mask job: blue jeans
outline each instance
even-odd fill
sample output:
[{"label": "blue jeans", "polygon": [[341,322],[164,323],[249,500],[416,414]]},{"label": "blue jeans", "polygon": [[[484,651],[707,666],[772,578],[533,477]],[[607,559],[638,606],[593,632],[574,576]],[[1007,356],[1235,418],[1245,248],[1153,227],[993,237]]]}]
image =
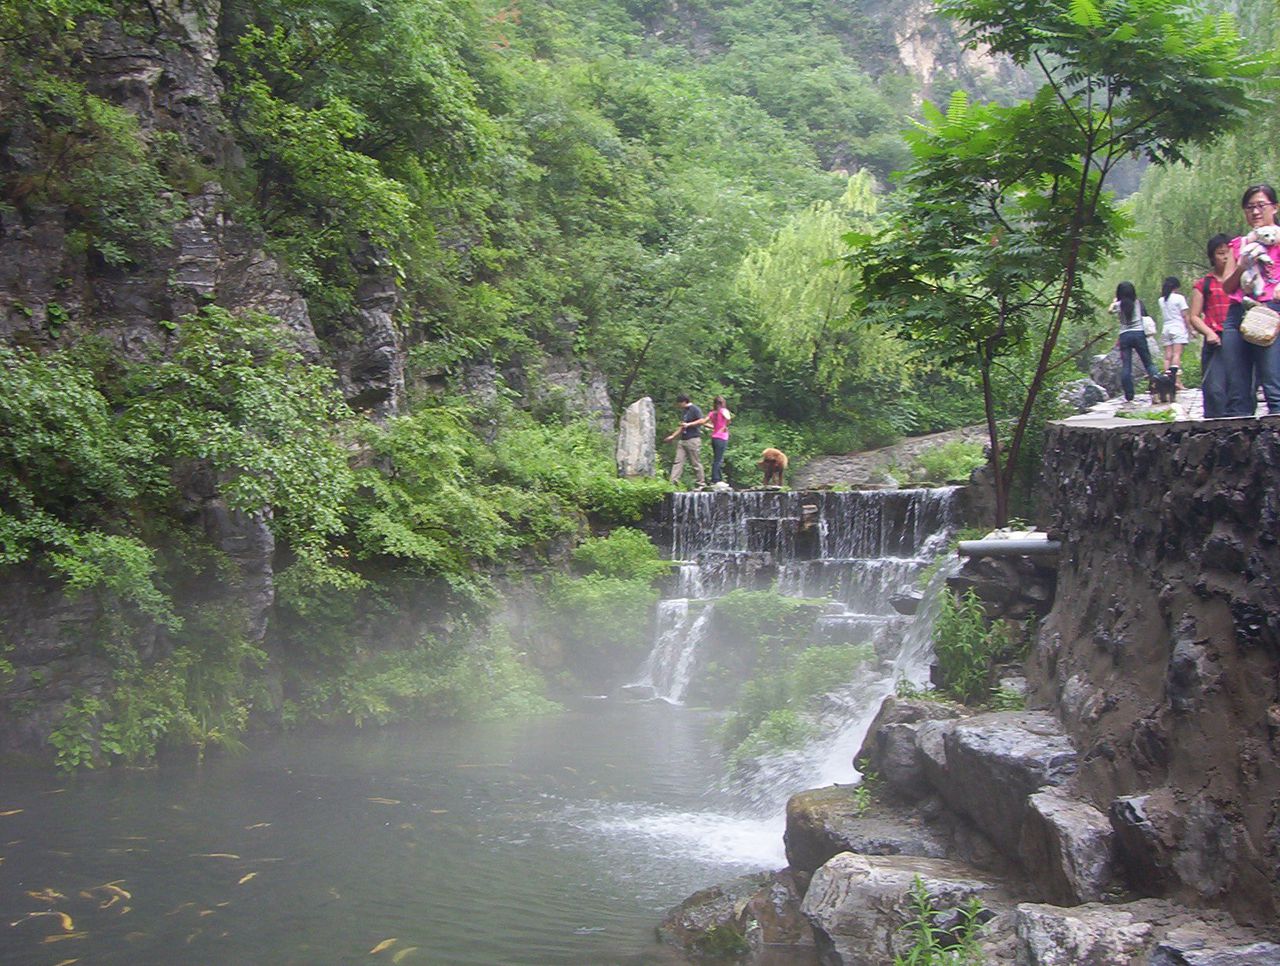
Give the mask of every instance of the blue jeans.
[{"label": "blue jeans", "polygon": [[1121,381],[1126,401],[1133,401],[1135,393],[1132,369],[1132,352],[1136,351],[1145,370],[1150,378],[1156,378],[1157,372],[1151,361],[1146,335],[1141,331],[1120,332],[1119,339],[1122,366]]},{"label": "blue jeans", "polygon": [[714,484],[720,482],[722,478],[722,470],[728,439],[711,438],[713,453],[713,459],[711,475],[711,482]]},{"label": "blue jeans", "polygon": [[[1226,383],[1226,403],[1225,416],[1254,416],[1257,403],[1257,385],[1262,386],[1269,414],[1280,414],[1280,339],[1268,346],[1258,346],[1243,340],[1239,328],[1245,313],[1243,303],[1233,303],[1224,322],[1221,349],[1219,355],[1225,369]],[[1280,311],[1280,301],[1267,303],[1270,308]]]},{"label": "blue jeans", "polygon": [[1203,413],[1205,418],[1217,418],[1225,415],[1227,398],[1227,368],[1223,358],[1221,345],[1211,345],[1206,342],[1202,347],[1201,356],[1201,390],[1203,398]]}]

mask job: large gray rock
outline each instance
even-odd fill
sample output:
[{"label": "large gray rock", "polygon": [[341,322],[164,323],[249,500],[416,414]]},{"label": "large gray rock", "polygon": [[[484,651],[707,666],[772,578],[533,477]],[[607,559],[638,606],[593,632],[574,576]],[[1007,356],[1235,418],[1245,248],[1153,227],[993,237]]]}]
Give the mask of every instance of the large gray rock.
[{"label": "large gray rock", "polygon": [[1048,905],[1024,903],[1016,907],[1015,926],[1018,942],[1018,963],[1022,966],[1123,966],[1136,963],[1154,937],[1153,925],[1129,909],[1094,905],[1069,909]]},{"label": "large gray rock", "polygon": [[932,792],[917,746],[919,725],[926,721],[949,720],[961,714],[956,705],[920,700],[907,700],[890,696],[885,698],[875,719],[869,729],[856,759],[864,770],[873,773],[893,791],[911,800],[921,799]]},{"label": "large gray rock", "polygon": [[1251,941],[1226,935],[1205,923],[1173,929],[1157,944],[1150,957],[1149,966],[1280,966],[1280,945],[1265,941]]},{"label": "large gray rock", "polygon": [[788,871],[775,873],[757,873],[701,890],[670,911],[658,929],[658,935],[664,941],[701,957],[723,959],[727,944],[745,942],[751,951],[740,962],[769,962],[769,951],[789,950],[786,962],[803,961],[795,954],[813,953],[814,939],[812,929],[800,912],[800,895],[794,879]]},{"label": "large gray rock", "polygon": [[1044,712],[994,712],[948,723],[942,736],[945,749],[945,779],[933,782],[949,805],[966,815],[1001,848],[1013,855],[1018,851],[1029,796],[1044,787],[1059,785],[1075,772],[1078,755],[1054,718]]},{"label": "large gray rock", "polygon": [[971,899],[978,898],[989,916],[1008,909],[1008,900],[999,883],[963,865],[945,860],[903,856],[867,856],[843,853],[832,858],[814,874],[800,908],[815,930],[815,940],[825,963],[843,966],[883,966],[909,951],[915,939],[906,926],[913,919],[912,892],[916,877],[920,878],[941,921],[954,920]]},{"label": "large gray rock", "polygon": [[1022,831],[1021,861],[1028,873],[1044,891],[1047,900],[1063,905],[1073,905],[1100,900],[1112,884],[1113,866],[1112,828],[1106,815],[1089,804],[1070,797],[1060,789],[1054,788],[1031,795]]},{"label": "large gray rock", "polygon": [[926,826],[911,815],[896,813],[891,816],[865,813],[853,786],[832,786],[805,791],[791,797],[787,805],[784,839],[789,867],[807,873],[814,871],[840,852],[853,852],[870,855],[892,855],[901,854],[938,858],[946,857],[949,851],[946,837],[939,831]]},{"label": "large gray rock", "polygon": [[1066,406],[1076,413],[1084,413],[1088,411],[1095,405],[1109,398],[1107,390],[1096,382],[1088,378],[1082,378],[1065,384],[1059,391],[1059,400]]},{"label": "large gray rock", "polygon": [[623,414],[619,426],[616,456],[619,476],[627,478],[655,476],[656,467],[656,415],[652,399],[646,396],[629,405]]}]

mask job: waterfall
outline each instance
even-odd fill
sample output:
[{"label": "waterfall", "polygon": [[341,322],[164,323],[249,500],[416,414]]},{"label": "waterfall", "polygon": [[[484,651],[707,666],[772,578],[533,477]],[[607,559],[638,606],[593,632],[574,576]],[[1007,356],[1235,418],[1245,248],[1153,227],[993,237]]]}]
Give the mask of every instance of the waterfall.
[{"label": "waterfall", "polygon": [[931,631],[938,589],[951,570],[945,565],[937,569],[916,616],[904,616],[894,609],[891,598],[913,590],[922,572],[945,548],[956,525],[956,488],[823,492],[677,493],[671,501],[671,554],[680,562],[674,597],[660,602],[653,647],[633,686],[678,705],[700,670],[700,654],[717,599],[737,589],[770,589],[787,596],[828,600],[828,605],[817,620],[815,642],[872,644],[877,659],[859,670],[856,680],[825,696],[815,729],[822,736],[801,751],[777,754],[757,763],[741,794],[758,811],[776,806],[777,799],[801,788],[857,779],[851,760],[881,702],[902,677],[918,686],[927,681]]},{"label": "waterfall", "polygon": [[658,606],[654,646],[636,680],[627,687],[634,690],[648,690],[656,697],[674,704],[681,703],[691,678],[694,657],[701,642],[714,605],[709,603],[695,610],[691,608],[689,598],[676,598],[661,601]]},{"label": "waterfall", "polygon": [[671,598],[660,602],[653,648],[630,691],[680,705],[703,669],[700,651],[709,644],[717,599],[737,589],[772,589],[787,596],[822,598],[828,602],[816,623],[815,643],[872,644],[876,658],[855,670],[854,679],[824,697],[813,721],[816,737],[805,747],[752,759],[748,772],[704,793],[708,807],[698,811],[654,805],[613,804],[591,827],[607,837],[639,844],[634,847],[694,854],[744,868],[779,867],[786,863],[783,839],[786,800],[800,790],[860,779],[852,761],[882,701],[902,679],[917,687],[927,683],[932,631],[945,581],[959,566],[958,558],[943,559],[933,574],[913,617],[898,613],[891,602],[896,595],[914,591],[923,572],[946,549],[958,520],[955,489],[792,493],[675,493],[671,505],[671,556],[680,562]]}]

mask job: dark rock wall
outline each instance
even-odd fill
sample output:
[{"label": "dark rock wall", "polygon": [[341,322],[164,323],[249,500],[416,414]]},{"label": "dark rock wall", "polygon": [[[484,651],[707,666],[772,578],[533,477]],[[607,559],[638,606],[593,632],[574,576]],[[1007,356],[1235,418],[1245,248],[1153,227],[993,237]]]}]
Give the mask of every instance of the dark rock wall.
[{"label": "dark rock wall", "polygon": [[1144,892],[1224,907],[1246,920],[1266,925],[1280,919],[1280,418],[1160,426],[1052,427],[1046,444],[1044,526],[1063,543],[1055,604],[1041,628],[1030,664],[1032,704],[1056,710],[1080,752],[1079,789],[1110,814],[1129,868],[1143,870],[1130,885]]}]

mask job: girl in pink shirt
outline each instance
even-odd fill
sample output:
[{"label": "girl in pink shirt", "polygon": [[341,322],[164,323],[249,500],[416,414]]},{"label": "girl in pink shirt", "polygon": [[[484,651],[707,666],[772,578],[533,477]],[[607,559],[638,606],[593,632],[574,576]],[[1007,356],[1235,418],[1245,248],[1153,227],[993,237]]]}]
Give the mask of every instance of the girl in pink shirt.
[{"label": "girl in pink shirt", "polygon": [[711,438],[713,453],[713,461],[711,477],[711,484],[721,482],[723,463],[729,435],[728,426],[733,417],[727,406],[723,396],[717,394],[705,421],[712,429]]}]

